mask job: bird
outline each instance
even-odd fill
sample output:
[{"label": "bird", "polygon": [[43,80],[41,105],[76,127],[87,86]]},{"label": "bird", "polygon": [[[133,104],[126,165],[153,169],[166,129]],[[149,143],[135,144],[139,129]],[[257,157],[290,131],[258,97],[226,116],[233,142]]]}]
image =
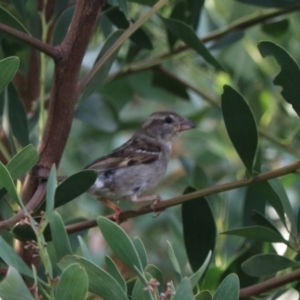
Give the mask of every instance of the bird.
[{"label": "bird", "polygon": [[129,200],[133,202],[142,201],[152,201],[151,207],[155,212],[155,205],[162,200],[159,195],[154,195],[139,197],[143,193],[156,187],[163,178],[166,172],[171,155],[171,146],[172,140],[178,133],[197,127],[194,123],[174,112],[166,111],[162,111],[153,113],[142,123],[140,127],[127,142],[122,145],[111,152],[93,161],[84,168],[93,170],[97,172],[97,178],[94,183],[87,192],[96,197],[103,203],[115,211],[114,219],[118,222],[121,209],[112,202],[123,200]]}]

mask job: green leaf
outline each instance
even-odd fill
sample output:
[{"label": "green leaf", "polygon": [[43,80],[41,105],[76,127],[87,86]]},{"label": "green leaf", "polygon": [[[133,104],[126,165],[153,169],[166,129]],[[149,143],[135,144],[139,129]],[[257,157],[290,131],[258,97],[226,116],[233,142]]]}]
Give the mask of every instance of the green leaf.
[{"label": "green leaf", "polygon": [[120,272],[117,267],[113,260],[108,256],[106,256],[105,259],[106,264],[108,272],[118,283],[125,293],[127,293],[127,288],[126,283]]},{"label": "green leaf", "polygon": [[50,225],[52,236],[52,241],[53,241],[56,254],[57,261],[61,260],[64,257],[69,254],[72,254],[72,252],[69,240],[63,221],[61,217],[57,212],[53,212],[51,221]]},{"label": "green leaf", "polygon": [[79,264],[74,263],[70,265],[64,269],[60,278],[58,282],[56,294],[56,299],[65,300],[84,300],[88,291],[88,278],[87,273],[83,267]]},{"label": "green leaf", "polygon": [[286,33],[289,27],[289,20],[287,19],[280,19],[278,20],[274,19],[268,22],[264,22],[261,27],[263,32],[264,32],[273,37],[278,37]]},{"label": "green leaf", "polygon": [[223,232],[221,233],[224,234],[240,236],[247,238],[255,239],[256,240],[265,242],[278,243],[283,243],[289,245],[288,241],[287,241],[279,234],[268,228],[260,226],[252,226],[243,228],[237,229],[235,229]]},{"label": "green leaf", "polygon": [[[117,7],[113,7],[106,3],[104,13],[105,11],[105,16],[107,16],[112,23],[120,29],[127,29],[130,25],[129,21],[127,20],[125,16]],[[151,40],[145,31],[140,27],[139,29],[132,34],[129,38],[130,40],[141,48],[147,49],[150,50],[153,48],[152,42]]]},{"label": "green leaf", "polygon": [[113,222],[109,220],[104,217],[100,217],[96,220],[104,238],[118,258],[124,263],[139,276],[140,274],[136,271],[135,267],[143,274],[143,268],[137,252],[133,244],[123,229],[119,226]]},{"label": "green leaf", "polygon": [[178,282],[181,282],[182,276],[180,266],[173,249],[172,246],[168,240],[167,243],[168,255],[169,257],[175,272],[176,278]]},{"label": "green leaf", "polygon": [[276,85],[282,86],[282,90],[281,93],[285,100],[292,105],[293,108],[300,117],[300,100],[299,102],[300,94],[300,70],[298,65],[296,61],[290,56],[288,52],[278,45],[274,43],[267,41],[263,41],[258,44],[258,48],[260,52],[263,57],[272,56],[276,59],[277,63],[281,66],[281,71],[275,78],[273,82]]},{"label": "green leaf", "polygon": [[56,169],[55,165],[52,165],[50,173],[48,179],[47,183],[46,198],[46,206],[45,219],[45,223],[49,223],[51,220],[54,209],[55,189],[56,191],[57,184],[56,173]]},{"label": "green leaf", "polygon": [[23,204],[18,195],[12,178],[9,172],[5,166],[0,162],[0,177],[3,184],[5,188],[10,196],[17,204],[23,208]]},{"label": "green leaf", "polygon": [[300,266],[300,262],[294,261],[282,256],[275,254],[260,254],[254,256],[250,258],[242,264],[242,268],[244,272],[251,276],[257,277],[274,275],[277,272],[289,268],[298,267]]},{"label": "green leaf", "polygon": [[33,278],[32,270],[31,270],[18,254],[16,254],[14,250],[9,246],[3,238],[4,237],[0,236],[0,256],[3,261],[9,266],[15,268],[18,272],[27,277],[32,278]]},{"label": "green leaf", "polygon": [[[189,201],[182,204],[182,212],[183,234],[185,246],[188,258],[193,271],[196,272],[202,265],[206,259],[209,251],[213,251],[215,247],[216,235],[216,226],[212,212],[210,207],[206,199],[201,197]],[[196,190],[189,188],[185,190],[185,194]]]},{"label": "green leaf", "polygon": [[298,0],[287,0],[289,1],[283,0],[262,0],[264,1],[258,0],[237,0],[235,1],[240,2],[245,4],[254,5],[259,7],[274,8],[286,8],[300,3],[299,2]]},{"label": "green leaf", "polygon": [[[25,33],[30,35],[29,31],[26,28],[18,19],[14,17],[11,13],[1,6],[0,7],[0,17],[1,23]],[[6,39],[10,39],[19,42],[23,42],[12,35],[7,34],[3,32],[0,32],[0,37],[2,37]]]},{"label": "green leaf", "polygon": [[254,161],[257,149],[258,141],[258,137],[256,125],[253,115],[249,106],[242,96],[230,86],[226,85],[224,87],[224,91],[221,97],[223,117],[228,134],[237,152],[249,173],[252,173]]},{"label": "green leaf", "polygon": [[159,71],[159,69],[155,72],[154,73],[152,83],[154,86],[162,88],[180,98],[189,100],[189,94],[187,93],[186,86],[182,84],[167,74],[164,73]]},{"label": "green leaf", "polygon": [[280,233],[277,228],[273,225],[271,221],[269,220],[263,215],[259,212],[255,211],[253,211],[252,219],[256,224],[257,225],[268,228],[279,234],[281,234]]},{"label": "green leaf", "polygon": [[65,179],[57,188],[55,194],[55,208],[62,206],[87,191],[94,183],[97,177],[97,172],[90,170],[83,170]]},{"label": "green leaf", "polygon": [[187,0],[188,9],[188,13],[187,20],[188,24],[191,24],[195,31],[197,30],[200,19],[200,14],[204,4],[204,0],[189,0],[188,2]]},{"label": "green leaf", "polygon": [[[15,75],[19,67],[19,58],[14,56],[12,57],[10,57],[0,60],[0,94],[4,91],[5,87],[9,84]],[[0,17],[1,22],[2,22],[1,18],[1,14]],[[0,10],[1,12],[1,8]]]},{"label": "green leaf", "polygon": [[162,292],[163,294],[165,287],[162,272],[155,266],[150,264],[146,267],[145,272],[151,275],[151,277],[156,279],[159,284],[157,288],[160,295]]},{"label": "green leaf", "polygon": [[14,86],[15,85],[9,84],[8,89],[8,108],[9,120],[10,124],[13,134],[24,148],[26,146],[29,144],[29,131],[28,122],[26,114],[26,111],[22,101],[19,96],[18,92]]},{"label": "green leaf", "polygon": [[4,300],[21,300],[19,299],[26,300],[34,300],[34,299],[29,291],[28,287],[25,284],[23,279],[16,269],[14,267],[10,266],[7,273],[6,277],[1,281],[0,286],[0,298]]},{"label": "green leaf", "polygon": [[127,0],[117,0],[117,2],[118,2],[121,9],[128,18],[128,11],[127,4]]},{"label": "green leaf", "polygon": [[[132,293],[132,300],[153,300],[157,299],[158,295],[157,294],[159,293],[156,293],[156,297],[154,299],[154,293],[149,290],[145,290],[145,283],[138,278],[135,283]],[[146,274],[148,282],[151,278],[152,277],[148,274]]]},{"label": "green leaf", "polygon": [[68,4],[69,0],[58,0],[60,1],[56,1],[55,6],[54,15],[59,15],[62,11],[68,7]]},{"label": "green leaf", "polygon": [[143,269],[145,269],[148,264],[148,260],[146,251],[144,245],[142,241],[139,237],[135,237],[133,240],[133,243],[136,250],[140,259],[142,266]]},{"label": "green leaf", "polygon": [[[97,89],[101,86],[106,78],[109,71],[117,55],[118,51],[117,49],[115,52],[110,55],[110,57],[105,63],[100,70],[98,70],[91,80],[87,85],[84,91],[82,98],[85,99],[89,96]],[[116,30],[108,37],[103,46],[96,60],[96,62],[106,53],[119,37],[123,34],[124,30]]]},{"label": "green leaf", "polygon": [[195,300],[212,300],[212,296],[210,292],[206,290],[202,291],[195,296]]},{"label": "green leaf", "polygon": [[83,257],[88,260],[92,261],[92,256],[86,244],[82,238],[83,237],[79,236],[78,237],[79,242]]},{"label": "green leaf", "polygon": [[240,290],[238,276],[235,274],[230,274],[223,280],[217,289],[215,294],[213,298],[213,300],[225,300],[223,299],[230,300],[238,300],[239,298],[239,288]]},{"label": "green leaf", "polygon": [[190,282],[190,280],[186,277],[182,279],[177,289],[174,297],[172,297],[172,300],[194,300],[194,298],[193,291]]},{"label": "green leaf", "polygon": [[162,17],[161,18],[165,26],[176,36],[180,39],[187,45],[193,49],[199,54],[202,56],[205,61],[213,66],[217,69],[219,70],[223,70],[223,68],[211,54],[201,41],[197,36],[193,29],[184,23],[180,21],[171,19],[167,19]]},{"label": "green leaf", "polygon": [[204,262],[200,268],[195,273],[190,276],[190,280],[192,288],[194,288],[200,280],[204,274],[209,265],[211,259],[212,253],[210,250]]},{"label": "green leaf", "polygon": [[88,276],[89,284],[89,291],[98,295],[105,299],[114,300],[128,300],[126,295],[120,286],[117,282],[112,276],[102,269],[93,263],[84,258],[77,256],[70,256],[70,255],[63,258],[58,264],[59,268],[63,270],[70,265],[76,263],[80,264],[86,271]]}]

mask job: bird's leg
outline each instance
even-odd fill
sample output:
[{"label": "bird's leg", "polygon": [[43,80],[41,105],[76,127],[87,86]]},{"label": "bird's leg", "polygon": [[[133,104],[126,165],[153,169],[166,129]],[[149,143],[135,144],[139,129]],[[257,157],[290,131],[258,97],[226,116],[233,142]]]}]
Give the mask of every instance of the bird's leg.
[{"label": "bird's leg", "polygon": [[156,217],[159,216],[162,210],[163,209],[158,209],[157,210],[156,205],[162,201],[163,201],[161,197],[158,195],[148,195],[150,196],[145,196],[137,199],[137,201],[152,201],[150,207],[156,215]]},{"label": "bird's leg", "polygon": [[118,224],[122,223],[120,221],[120,213],[122,212],[121,208],[110,201],[103,199],[99,199],[100,202],[106,206],[110,208],[115,212],[113,216],[113,219],[114,217],[116,223]]}]

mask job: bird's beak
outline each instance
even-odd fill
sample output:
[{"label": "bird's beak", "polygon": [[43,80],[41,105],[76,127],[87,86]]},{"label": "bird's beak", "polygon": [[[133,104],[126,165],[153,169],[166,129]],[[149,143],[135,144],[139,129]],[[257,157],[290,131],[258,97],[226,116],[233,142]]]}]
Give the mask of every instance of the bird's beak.
[{"label": "bird's beak", "polygon": [[182,131],[191,129],[196,127],[196,125],[191,121],[187,119],[184,119],[180,122],[179,127],[179,131]]}]

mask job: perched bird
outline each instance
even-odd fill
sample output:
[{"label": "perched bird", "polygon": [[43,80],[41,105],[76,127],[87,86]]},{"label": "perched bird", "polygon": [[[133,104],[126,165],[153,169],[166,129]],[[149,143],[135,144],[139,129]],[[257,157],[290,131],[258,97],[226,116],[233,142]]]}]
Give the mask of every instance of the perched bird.
[{"label": "perched bird", "polygon": [[162,179],[165,175],[171,154],[171,144],[172,138],[182,131],[194,128],[195,124],[189,120],[173,112],[155,112],[146,119],[136,133],[123,145],[104,156],[94,161],[84,168],[95,170],[98,174],[96,181],[87,192],[97,197],[105,204],[115,210],[115,218],[117,222],[121,209],[111,202],[126,199],[133,201],[133,202],[151,200],[153,201],[152,207],[155,208],[155,204],[162,199],[158,195],[154,195],[138,198],[142,193],[155,187]]}]

